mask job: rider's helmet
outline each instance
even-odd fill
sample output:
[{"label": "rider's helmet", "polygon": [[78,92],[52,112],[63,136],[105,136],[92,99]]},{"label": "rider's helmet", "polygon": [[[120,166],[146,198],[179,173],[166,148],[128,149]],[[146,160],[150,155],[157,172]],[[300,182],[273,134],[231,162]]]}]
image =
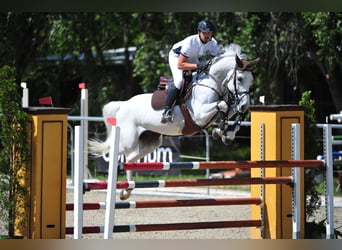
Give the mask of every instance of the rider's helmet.
[{"label": "rider's helmet", "polygon": [[198,25],[198,31],[207,32],[213,32],[214,30],[214,26],[212,22],[208,20],[203,20],[199,22]]}]

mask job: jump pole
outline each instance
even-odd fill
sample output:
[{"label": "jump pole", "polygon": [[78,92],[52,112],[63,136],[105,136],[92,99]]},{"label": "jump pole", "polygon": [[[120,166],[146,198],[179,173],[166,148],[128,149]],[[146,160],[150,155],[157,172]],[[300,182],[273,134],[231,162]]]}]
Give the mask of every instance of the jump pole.
[{"label": "jump pole", "polygon": [[[300,175],[301,173],[300,168],[296,167],[292,169],[292,175],[295,181],[294,182],[294,186],[292,190],[292,239],[299,239],[301,235],[300,236],[301,229],[300,224],[301,226],[301,216],[300,209],[302,204],[301,203],[301,198],[305,199],[301,196],[301,180]],[[297,160],[301,159],[300,144],[301,146],[300,137],[300,125],[298,124],[292,124],[291,137],[292,137],[291,141],[292,145],[292,159]]]},{"label": "jump pole", "polygon": [[333,199],[334,195],[333,186],[333,169],[332,146],[332,128],[331,124],[324,124],[323,129],[323,155],[325,155],[326,159],[325,188],[325,193],[326,225],[326,239],[334,239],[334,208]]},{"label": "jump pole", "polygon": [[114,135],[114,139],[111,142],[109,154],[110,159],[109,157],[108,179],[107,196],[106,201],[107,206],[106,207],[105,218],[104,235],[104,239],[112,239],[112,235],[114,226],[115,205],[116,191],[117,178],[118,166],[117,162],[118,162],[119,139],[120,135],[120,127],[116,126],[116,118],[109,118],[107,121],[112,124],[112,134]]},{"label": "jump pole", "polygon": [[[84,159],[83,162],[84,166],[84,170],[83,175],[84,173],[84,178],[87,179],[92,176],[88,168],[88,120],[81,120],[81,124],[83,136],[83,155]],[[85,83],[79,83],[79,89],[81,89],[80,110],[81,116],[83,117],[87,117],[88,115],[88,90],[86,87]]]},{"label": "jump pole", "polygon": [[135,162],[129,162],[123,163],[120,167],[121,170],[171,170],[180,169],[184,170],[199,169],[225,169],[234,168],[247,169],[258,168],[256,169],[265,168],[291,168],[295,166],[298,167],[308,167],[312,168],[321,167],[324,165],[324,161],[320,160],[270,160],[266,161],[262,160],[258,160],[254,161],[221,161],[199,162]]},{"label": "jump pole", "polygon": [[[243,185],[278,184],[292,184],[293,180],[292,176],[281,176],[277,177],[261,177],[245,178],[243,177],[239,178],[219,179],[193,179],[171,180],[164,180],[142,181],[120,181],[116,183],[116,188],[119,189],[147,188],[180,187],[193,187],[204,186],[239,185]],[[104,181],[99,181],[97,182],[88,182],[84,183],[84,191],[97,190],[103,190],[108,189],[108,182]]]},{"label": "jump pole", "polygon": [[[206,199],[187,199],[171,200],[173,199],[167,200],[147,200],[139,201],[115,202],[115,209],[121,209],[158,208],[183,207],[208,206],[248,205],[261,205],[263,201],[259,198],[210,198]],[[100,210],[106,208],[106,202],[94,202],[90,203],[83,203],[83,210]],[[74,204],[67,204],[66,209],[68,211],[74,210]]]},{"label": "jump pole", "polygon": [[82,126],[75,126],[75,146],[74,150],[75,158],[74,156],[75,165],[74,163],[75,168],[74,179],[74,227],[75,229],[73,233],[74,235],[74,239],[82,239],[83,217],[83,190],[84,168],[84,159],[83,155],[84,149],[84,143],[83,130]]},{"label": "jump pole", "polygon": [[[241,220],[239,221],[221,221],[199,222],[173,223],[164,224],[140,224],[118,225],[112,228],[112,233],[138,232],[164,231],[183,230],[209,229],[230,228],[255,227],[262,227],[262,220]],[[83,228],[83,234],[89,234],[93,233],[95,234],[104,232],[104,226],[89,226]],[[71,227],[66,227],[66,234],[72,234],[74,229]]]}]

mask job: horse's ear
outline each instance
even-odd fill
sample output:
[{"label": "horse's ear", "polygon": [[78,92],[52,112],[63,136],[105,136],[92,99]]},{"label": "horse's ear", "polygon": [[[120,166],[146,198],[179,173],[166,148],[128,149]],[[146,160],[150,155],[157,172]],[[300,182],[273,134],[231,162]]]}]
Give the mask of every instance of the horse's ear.
[{"label": "horse's ear", "polygon": [[260,61],[260,58],[259,57],[253,60],[254,61],[249,61],[241,59],[236,55],[235,60],[236,60],[237,68],[243,71],[252,71],[253,67]]},{"label": "horse's ear", "polygon": [[252,66],[256,65],[260,60],[260,57],[259,57],[255,59],[254,60],[249,62],[249,65]]},{"label": "horse's ear", "polygon": [[243,68],[243,65],[244,67],[242,60],[238,57],[237,53],[235,58],[236,62],[236,63],[238,67],[239,68]]}]

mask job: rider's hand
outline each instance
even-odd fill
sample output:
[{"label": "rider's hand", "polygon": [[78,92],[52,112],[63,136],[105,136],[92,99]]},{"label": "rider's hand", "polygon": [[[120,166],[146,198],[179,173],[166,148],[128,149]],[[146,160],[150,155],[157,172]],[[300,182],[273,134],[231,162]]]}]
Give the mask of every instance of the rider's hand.
[{"label": "rider's hand", "polygon": [[209,68],[210,63],[208,62],[200,62],[202,63],[198,63],[197,66],[197,71],[200,72],[206,72],[206,74]]}]

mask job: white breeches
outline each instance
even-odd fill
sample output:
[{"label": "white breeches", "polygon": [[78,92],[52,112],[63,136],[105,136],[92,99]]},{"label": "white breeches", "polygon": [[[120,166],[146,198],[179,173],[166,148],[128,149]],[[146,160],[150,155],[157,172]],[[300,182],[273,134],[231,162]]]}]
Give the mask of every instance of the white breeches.
[{"label": "white breeches", "polygon": [[180,89],[182,84],[183,78],[183,71],[184,70],[178,69],[178,56],[171,50],[169,54],[169,65],[172,73],[174,84],[176,88]]}]

